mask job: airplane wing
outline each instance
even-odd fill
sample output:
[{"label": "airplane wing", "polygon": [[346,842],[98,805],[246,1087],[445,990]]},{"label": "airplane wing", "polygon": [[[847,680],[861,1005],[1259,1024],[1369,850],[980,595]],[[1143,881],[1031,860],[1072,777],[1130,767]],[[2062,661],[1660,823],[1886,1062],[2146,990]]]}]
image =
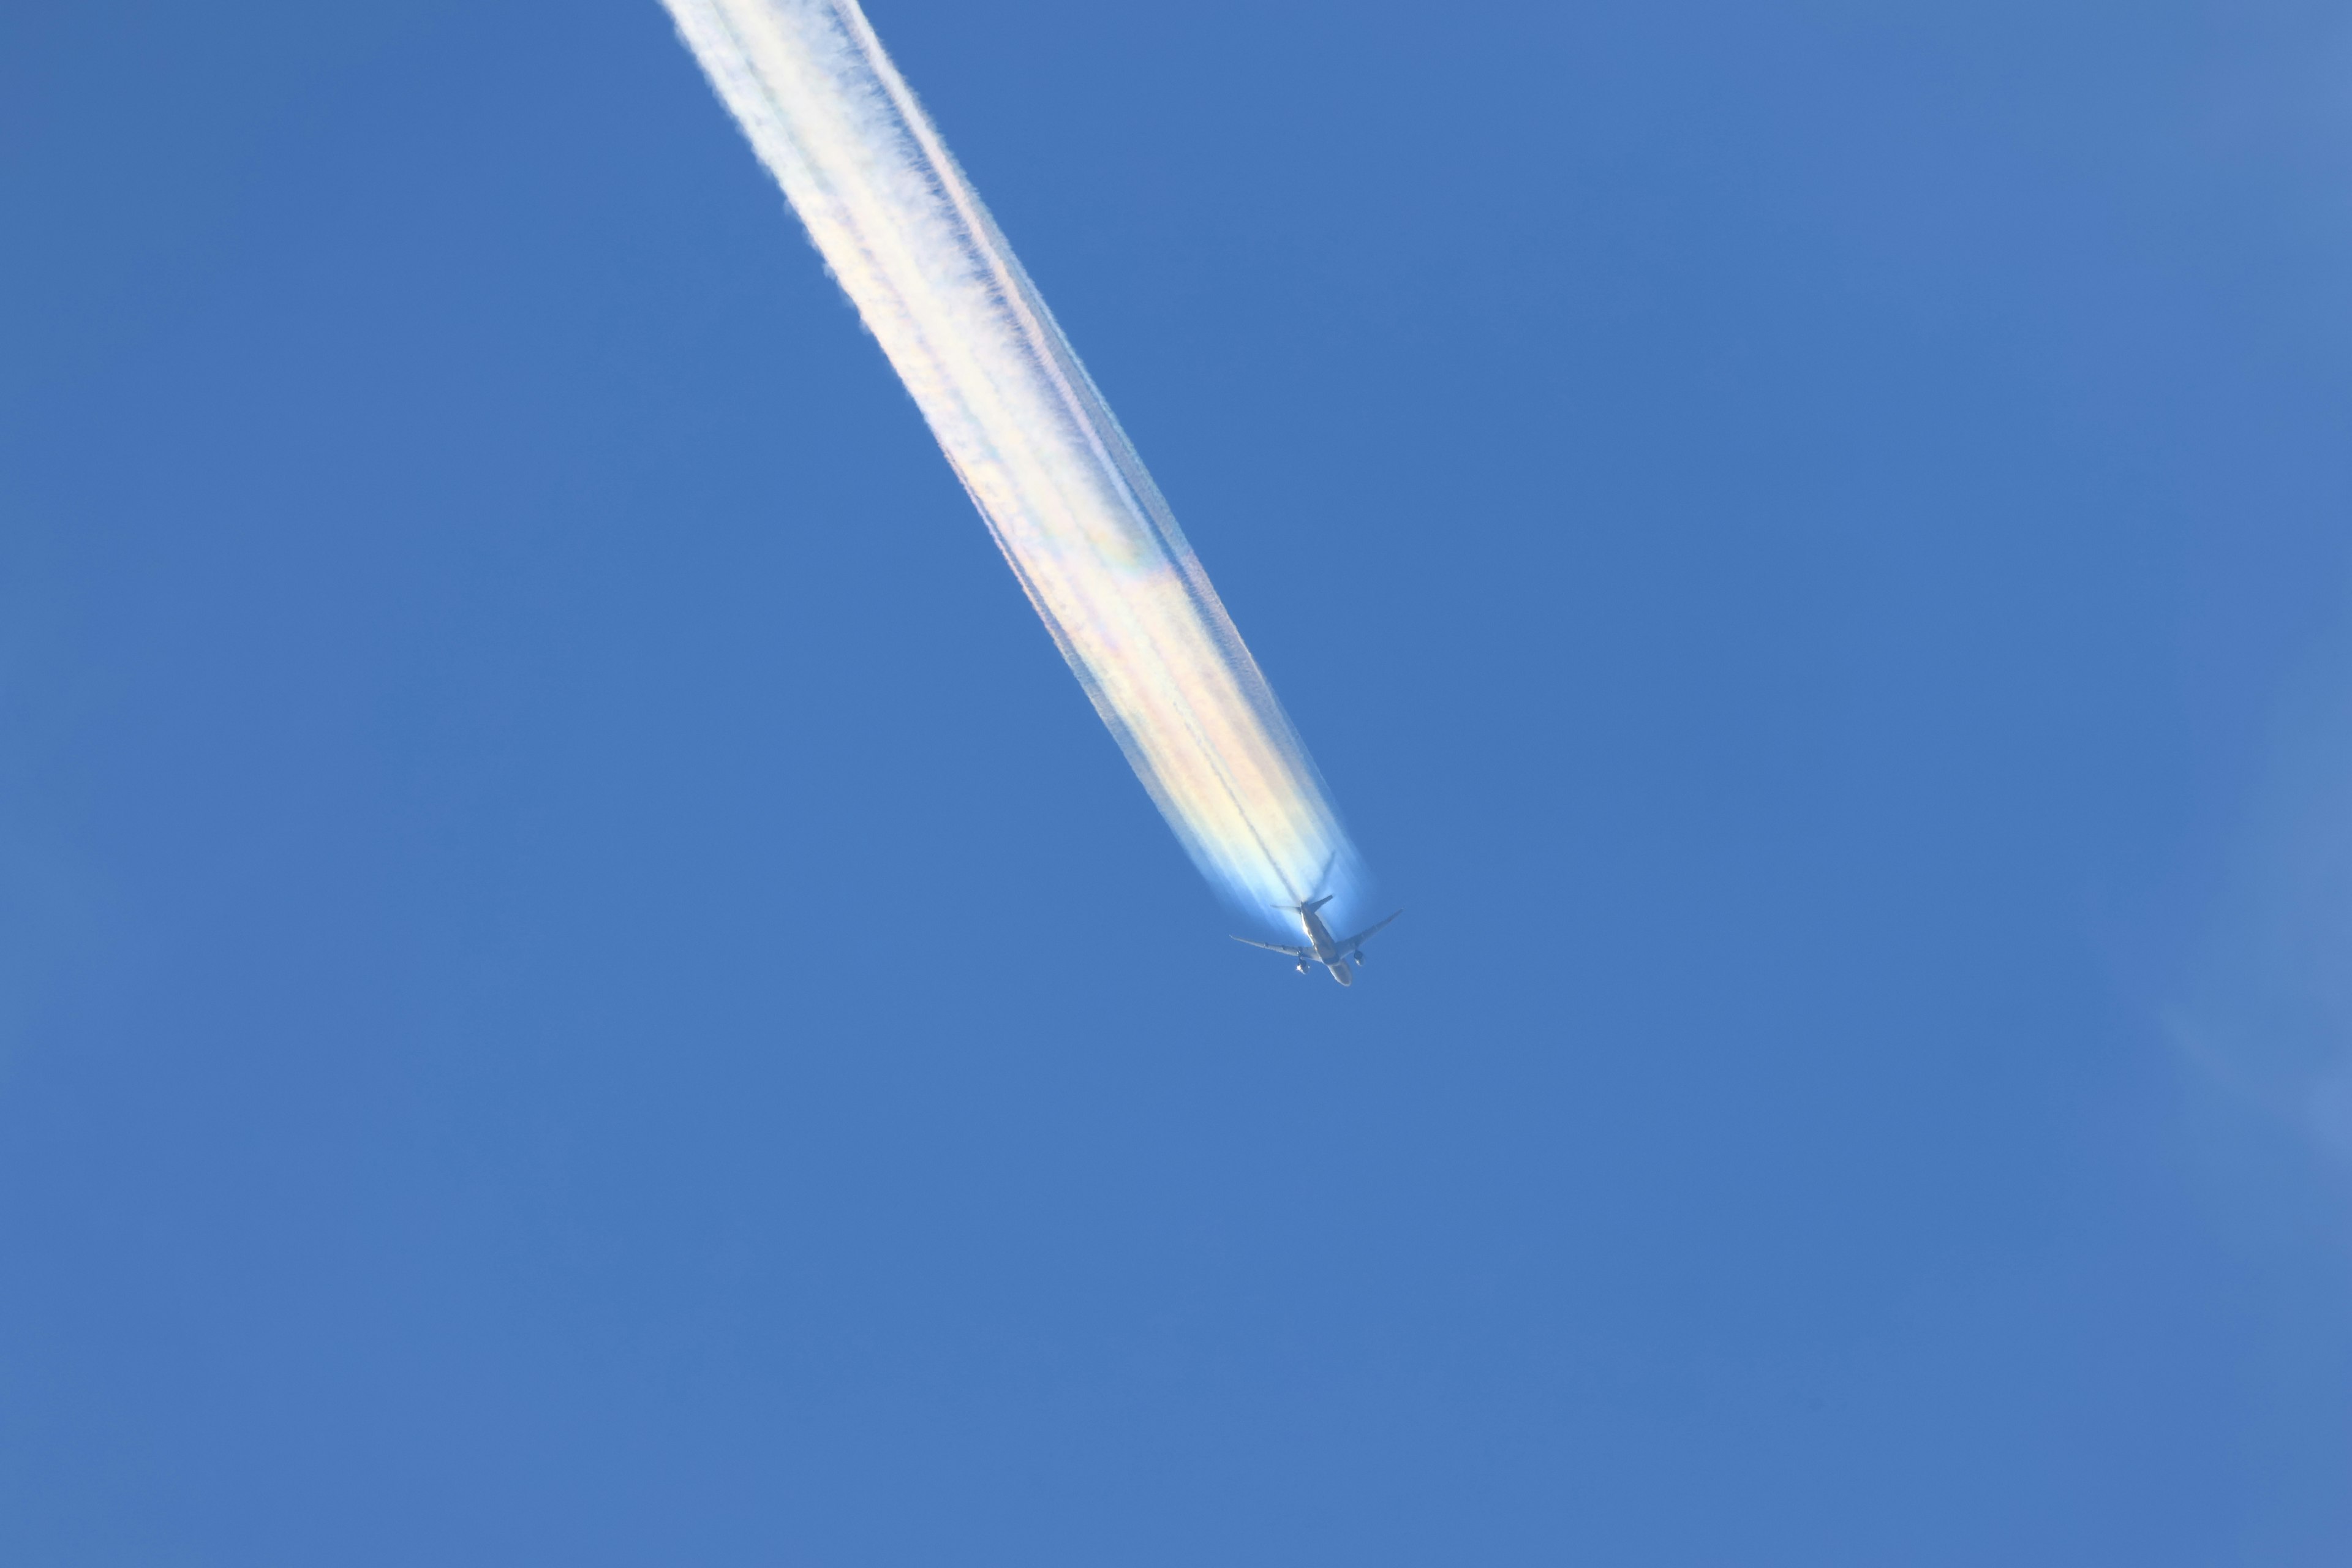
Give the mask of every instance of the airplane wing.
[{"label": "airplane wing", "polygon": [[1404,911],[1400,910],[1369,928],[1338,943],[1338,947],[1343,952],[1352,952],[1367,940],[1391,923]]},{"label": "airplane wing", "polygon": [[1278,952],[1295,958],[1307,958],[1313,956],[1312,951],[1308,949],[1268,943],[1235,935],[1233,940],[1263,949]]}]

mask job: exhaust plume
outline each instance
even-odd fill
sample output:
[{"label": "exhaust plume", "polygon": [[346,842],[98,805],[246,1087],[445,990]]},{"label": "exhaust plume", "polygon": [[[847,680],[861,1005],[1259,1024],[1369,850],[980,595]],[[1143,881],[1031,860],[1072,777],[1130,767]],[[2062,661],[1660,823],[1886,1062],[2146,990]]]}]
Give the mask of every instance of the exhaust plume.
[{"label": "exhaust plume", "polygon": [[1352,889],[1361,866],[1325,795],[1318,773],[1143,465],[982,203],[882,47],[856,0],[664,0],[685,40],[807,227],[811,238],[911,394],[1026,594],[1130,763],[1204,875],[1238,902],[1260,909]]}]

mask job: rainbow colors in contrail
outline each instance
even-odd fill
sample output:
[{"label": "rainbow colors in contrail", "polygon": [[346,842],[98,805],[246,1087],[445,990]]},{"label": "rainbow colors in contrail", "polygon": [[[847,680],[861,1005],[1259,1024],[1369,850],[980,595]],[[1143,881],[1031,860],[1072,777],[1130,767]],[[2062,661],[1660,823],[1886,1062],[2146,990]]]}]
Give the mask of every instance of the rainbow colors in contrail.
[{"label": "rainbow colors in contrail", "polygon": [[1307,753],[1140,460],[989,215],[853,0],[665,0],[683,37],[806,226],[812,239],[904,381],[1030,599],[1128,758],[1203,873],[1241,902],[1261,908],[1329,890],[1345,900],[1360,867]]}]

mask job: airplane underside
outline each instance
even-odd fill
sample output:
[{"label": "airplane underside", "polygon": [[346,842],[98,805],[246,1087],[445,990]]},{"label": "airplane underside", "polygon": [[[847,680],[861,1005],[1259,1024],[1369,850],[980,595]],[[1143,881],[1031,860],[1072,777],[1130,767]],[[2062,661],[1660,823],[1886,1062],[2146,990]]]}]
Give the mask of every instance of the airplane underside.
[{"label": "airplane underside", "polygon": [[1310,945],[1294,946],[1263,942],[1254,938],[1235,936],[1234,941],[1292,957],[1297,973],[1304,975],[1316,964],[1327,969],[1336,983],[1344,987],[1353,985],[1354,965],[1360,958],[1360,943],[1398,918],[1395,913],[1347,939],[1335,939],[1317,913],[1330,900],[1328,895],[1294,906],[1282,906],[1298,915]]}]

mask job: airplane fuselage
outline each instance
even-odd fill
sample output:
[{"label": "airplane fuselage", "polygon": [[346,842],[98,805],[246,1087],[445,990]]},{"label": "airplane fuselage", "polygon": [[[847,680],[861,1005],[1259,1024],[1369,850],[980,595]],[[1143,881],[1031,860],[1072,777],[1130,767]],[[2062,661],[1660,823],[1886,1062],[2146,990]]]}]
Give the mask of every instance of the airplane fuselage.
[{"label": "airplane fuselage", "polygon": [[1312,950],[1313,961],[1324,965],[1337,983],[1344,986],[1352,984],[1353,970],[1349,955],[1344,952],[1316,909],[1309,908],[1298,910],[1304,928],[1304,932]]}]

